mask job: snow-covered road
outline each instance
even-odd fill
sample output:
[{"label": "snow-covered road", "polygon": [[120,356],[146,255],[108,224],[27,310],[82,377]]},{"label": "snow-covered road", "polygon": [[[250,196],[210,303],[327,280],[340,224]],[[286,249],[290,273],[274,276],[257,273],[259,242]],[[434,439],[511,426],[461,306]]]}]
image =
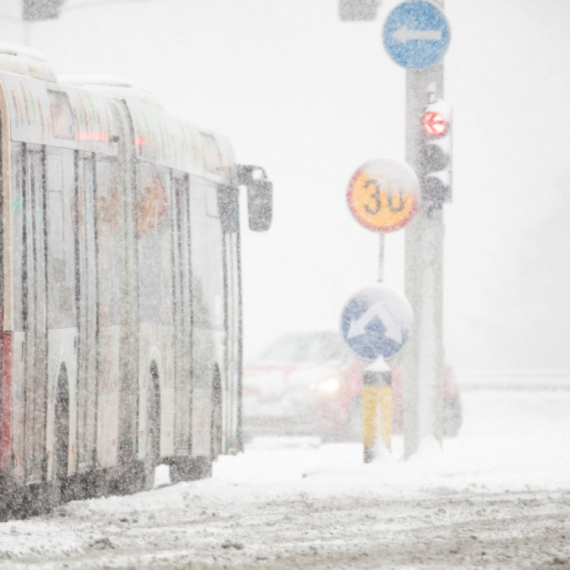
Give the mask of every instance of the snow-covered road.
[{"label": "snow-covered road", "polygon": [[369,465],[363,465],[360,444],[319,444],[318,439],[255,439],[241,456],[220,458],[211,480],[169,486],[137,495],[71,503],[46,516],[0,524],[0,565],[1,569],[205,568],[324,568],[570,568],[570,391],[471,391],[463,393],[465,424],[458,438],[445,441],[443,451],[427,442],[420,454],[407,462],[401,461],[402,438],[395,438],[393,454]]}]

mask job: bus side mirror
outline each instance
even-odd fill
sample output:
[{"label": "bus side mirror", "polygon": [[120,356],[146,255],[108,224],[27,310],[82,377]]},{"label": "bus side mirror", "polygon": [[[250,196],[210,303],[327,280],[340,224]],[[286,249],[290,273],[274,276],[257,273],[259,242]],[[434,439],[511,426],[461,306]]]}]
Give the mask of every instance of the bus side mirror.
[{"label": "bus side mirror", "polygon": [[269,230],[272,222],[273,198],[273,184],[267,177],[265,172],[261,167],[240,165],[238,168],[238,175],[239,185],[243,185],[247,187],[248,220],[250,230],[260,232]]}]

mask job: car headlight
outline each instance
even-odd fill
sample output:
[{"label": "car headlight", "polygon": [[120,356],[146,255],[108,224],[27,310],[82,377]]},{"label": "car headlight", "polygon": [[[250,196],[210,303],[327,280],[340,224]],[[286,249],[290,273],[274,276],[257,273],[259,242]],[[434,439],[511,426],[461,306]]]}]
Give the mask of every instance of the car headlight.
[{"label": "car headlight", "polygon": [[335,377],[331,377],[319,382],[310,385],[309,388],[312,390],[328,393],[332,393],[337,391],[340,387],[340,383],[339,379]]}]

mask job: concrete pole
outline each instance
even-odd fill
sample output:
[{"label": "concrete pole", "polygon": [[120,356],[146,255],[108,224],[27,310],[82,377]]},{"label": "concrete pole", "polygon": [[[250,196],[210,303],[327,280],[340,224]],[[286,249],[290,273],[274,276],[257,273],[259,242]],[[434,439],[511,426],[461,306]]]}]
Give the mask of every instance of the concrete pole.
[{"label": "concrete pole", "polygon": [[[414,312],[414,326],[409,339],[402,352],[404,371],[404,457],[408,458],[416,452],[422,439],[431,434],[441,444],[443,436],[443,247],[444,234],[443,210],[424,200],[415,217],[406,227],[405,246],[405,292]],[[443,98],[443,65],[440,63],[424,70],[406,70],[406,161],[417,173],[421,181],[422,176],[419,152],[421,141],[420,119],[423,110],[430,101],[430,97]]]}]

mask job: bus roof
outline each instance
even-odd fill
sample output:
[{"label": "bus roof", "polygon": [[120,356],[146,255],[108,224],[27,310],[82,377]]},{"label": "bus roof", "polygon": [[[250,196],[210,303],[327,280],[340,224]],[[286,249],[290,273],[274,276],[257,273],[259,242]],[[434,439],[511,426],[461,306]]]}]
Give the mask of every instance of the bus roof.
[{"label": "bus roof", "polygon": [[133,139],[137,158],[182,171],[207,177],[219,182],[236,184],[235,160],[228,140],[219,135],[199,128],[166,114],[148,91],[124,81],[111,78],[100,80],[82,77],[74,81],[82,86],[72,84],[74,80],[64,83],[10,71],[0,71],[1,87],[8,107],[10,119],[10,138],[15,141],[37,144],[44,144],[112,155],[117,154],[115,115],[112,101],[123,100],[130,113],[134,130]]}]

